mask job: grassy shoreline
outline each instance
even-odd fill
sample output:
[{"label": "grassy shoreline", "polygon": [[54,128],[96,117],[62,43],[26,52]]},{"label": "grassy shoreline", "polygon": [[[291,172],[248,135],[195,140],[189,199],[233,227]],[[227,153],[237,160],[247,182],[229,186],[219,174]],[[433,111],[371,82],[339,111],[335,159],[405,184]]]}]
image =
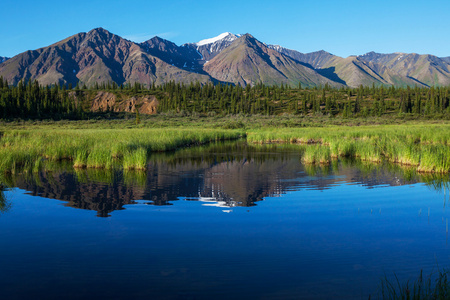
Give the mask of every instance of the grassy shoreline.
[{"label": "grassy shoreline", "polygon": [[239,139],[243,135],[242,131],[231,130],[189,129],[170,128],[166,129],[139,129],[41,129],[13,130],[3,131],[0,141],[0,171],[13,173],[21,169],[38,172],[43,167],[43,161],[57,161],[66,160],[73,161],[73,168],[103,168],[108,169],[121,166],[125,169],[145,169],[149,153],[170,151],[194,145],[201,145],[216,141]]},{"label": "grassy shoreline", "polygon": [[385,160],[389,162],[417,168],[417,172],[442,173],[450,173],[450,124],[431,124],[421,125],[392,125],[347,127],[337,127],[286,129],[273,129],[251,130],[247,132],[247,141],[253,143],[287,143],[308,145],[302,160],[306,163],[313,163],[328,164],[333,159],[337,159],[341,157],[348,157],[357,158],[363,161],[378,162]]},{"label": "grassy shoreline", "polygon": [[140,125],[131,120],[49,121],[18,121],[7,123],[0,123],[0,172],[15,172],[21,169],[37,171],[41,169],[44,161],[55,161],[66,160],[73,161],[73,168],[104,168],[145,169],[149,153],[171,151],[191,146],[205,144],[216,141],[233,140],[243,137],[250,143],[285,143],[307,145],[299,148],[303,162],[313,164],[329,164],[332,160],[348,157],[376,163],[382,160],[402,165],[414,167],[418,172],[437,173],[450,173],[450,123],[443,121],[407,121],[400,124],[391,124],[377,125],[374,118],[369,125],[357,125],[357,120],[346,120],[343,125],[335,125],[343,120],[334,120],[330,123],[315,122],[313,118],[307,118],[295,116],[251,117],[240,115],[225,117],[204,117],[168,115],[159,115],[145,117]]}]

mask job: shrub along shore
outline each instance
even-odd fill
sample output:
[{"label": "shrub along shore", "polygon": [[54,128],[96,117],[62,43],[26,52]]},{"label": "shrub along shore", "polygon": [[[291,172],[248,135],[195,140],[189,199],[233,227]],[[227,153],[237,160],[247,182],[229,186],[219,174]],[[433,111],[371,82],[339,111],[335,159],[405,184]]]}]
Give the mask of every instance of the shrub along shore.
[{"label": "shrub along shore", "polygon": [[225,140],[233,140],[245,137],[249,143],[261,144],[268,143],[288,143],[302,145],[298,149],[304,163],[315,164],[328,164],[333,160],[344,158],[354,158],[375,163],[383,161],[414,167],[418,172],[439,173],[450,173],[450,125],[445,122],[390,125],[339,126],[319,124],[322,127],[285,127],[286,120],[280,117],[265,121],[265,126],[261,126],[261,122],[238,118],[225,120],[216,118],[194,119],[190,123],[184,118],[177,120],[175,117],[167,128],[162,126],[151,128],[151,125],[161,124],[163,116],[158,119],[150,119],[138,125],[129,120],[105,122],[77,121],[72,123],[60,122],[22,123],[7,123],[0,127],[0,172],[40,171],[48,162],[66,160],[73,162],[73,168],[103,168],[146,169],[148,156],[152,153],[168,151]]}]

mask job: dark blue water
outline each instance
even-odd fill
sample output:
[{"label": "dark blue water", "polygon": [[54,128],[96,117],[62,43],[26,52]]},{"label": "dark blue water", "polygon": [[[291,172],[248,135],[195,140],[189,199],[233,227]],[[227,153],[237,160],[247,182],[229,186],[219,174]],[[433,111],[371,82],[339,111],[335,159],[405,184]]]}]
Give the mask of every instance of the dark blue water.
[{"label": "dark blue water", "polygon": [[0,215],[0,287],[2,299],[306,299],[365,299],[378,295],[381,277],[395,274],[403,281],[416,279],[421,269],[428,273],[450,265],[450,249],[447,230],[448,210],[448,192],[442,179],[421,176],[392,166],[343,163],[317,168],[302,165],[296,151],[267,149],[252,151],[237,148],[222,150],[218,149],[158,157],[151,161],[147,173],[124,173],[120,171],[61,170],[12,176],[8,182],[12,188],[4,193],[3,211]]}]

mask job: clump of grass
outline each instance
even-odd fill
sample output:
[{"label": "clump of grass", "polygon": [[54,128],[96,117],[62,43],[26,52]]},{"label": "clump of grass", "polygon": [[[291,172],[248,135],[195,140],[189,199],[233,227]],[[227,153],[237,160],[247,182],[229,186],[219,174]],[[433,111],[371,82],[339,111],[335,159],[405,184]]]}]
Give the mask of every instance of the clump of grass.
[{"label": "clump of grass", "polygon": [[438,271],[436,275],[432,274],[424,278],[422,270],[417,280],[412,283],[409,282],[401,283],[396,275],[394,281],[389,280],[386,275],[381,281],[380,298],[384,300],[407,300],[412,299],[410,300],[446,299],[450,299],[450,285],[448,278],[449,270]]},{"label": "clump of grass", "polygon": [[421,157],[420,164],[418,168],[418,172],[427,172],[446,173],[450,171],[450,150],[447,146],[439,145],[424,145],[421,153]]},{"label": "clump of grass", "polygon": [[91,168],[100,168],[111,169],[113,166],[113,159],[109,150],[110,149],[104,148],[95,148],[93,149],[92,149],[87,158],[86,163],[86,167]]},{"label": "clump of grass", "polygon": [[87,166],[87,162],[89,154],[88,150],[84,148],[77,150],[75,156],[73,167],[76,168],[86,168]]},{"label": "clump of grass", "polygon": [[346,157],[355,157],[357,153],[357,149],[354,141],[345,140],[339,144],[339,156]]},{"label": "clump of grass", "polygon": [[126,170],[145,170],[147,166],[147,152],[144,148],[140,147],[139,148],[134,150],[130,150],[125,153],[123,157],[123,168]]},{"label": "clump of grass", "polygon": [[331,158],[339,158],[339,151],[340,147],[339,142],[338,140],[333,140],[333,141],[329,143],[330,150],[330,154]]},{"label": "clump of grass", "polygon": [[309,164],[329,164],[331,161],[331,152],[329,147],[327,146],[315,145],[311,145],[306,147],[302,159],[303,162]]},{"label": "clump of grass", "polygon": [[381,154],[378,148],[374,144],[369,142],[364,142],[366,143],[361,143],[358,148],[358,152],[359,156],[362,161],[377,162],[381,162],[382,158]]}]

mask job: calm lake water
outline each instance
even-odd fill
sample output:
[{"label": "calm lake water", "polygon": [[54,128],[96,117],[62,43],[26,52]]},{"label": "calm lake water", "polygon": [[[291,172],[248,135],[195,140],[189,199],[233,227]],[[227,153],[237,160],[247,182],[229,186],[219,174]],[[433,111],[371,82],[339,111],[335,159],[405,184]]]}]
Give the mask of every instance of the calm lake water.
[{"label": "calm lake water", "polygon": [[396,166],[367,164],[345,161],[325,167],[303,166],[295,146],[267,146],[249,147],[242,143],[231,143],[152,156],[147,173],[92,170],[75,171],[62,165],[51,166],[53,171],[12,176],[4,180],[12,188],[4,192],[0,207],[0,287],[2,299],[366,299],[378,295],[381,277],[396,274],[401,281],[415,280],[421,269],[427,274],[450,265],[450,247],[448,239],[449,200],[448,179],[422,176]]}]

